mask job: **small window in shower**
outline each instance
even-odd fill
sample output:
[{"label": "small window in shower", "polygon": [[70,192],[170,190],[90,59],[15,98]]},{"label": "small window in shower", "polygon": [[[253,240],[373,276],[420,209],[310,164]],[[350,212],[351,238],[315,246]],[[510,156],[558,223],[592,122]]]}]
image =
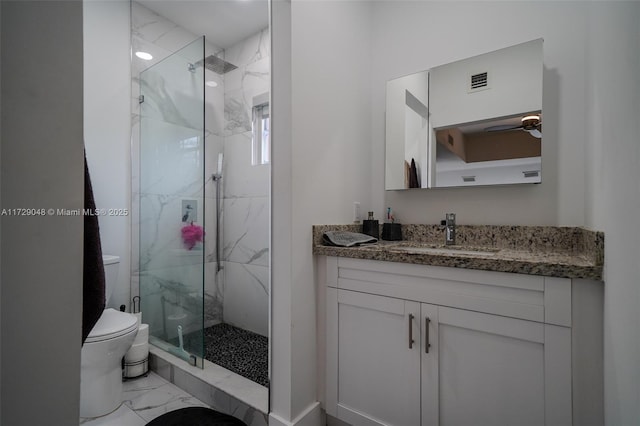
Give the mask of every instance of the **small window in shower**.
[{"label": "small window in shower", "polygon": [[268,102],[253,106],[252,114],[253,118],[252,127],[252,165],[265,165],[270,163],[270,130],[269,107]]}]

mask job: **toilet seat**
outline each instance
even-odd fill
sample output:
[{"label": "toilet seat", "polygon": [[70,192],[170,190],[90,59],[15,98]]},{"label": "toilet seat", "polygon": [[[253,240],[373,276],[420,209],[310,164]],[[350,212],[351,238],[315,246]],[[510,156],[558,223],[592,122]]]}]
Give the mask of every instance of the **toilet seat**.
[{"label": "toilet seat", "polygon": [[117,311],[111,308],[107,308],[103,312],[98,321],[89,334],[84,343],[93,343],[113,339],[128,334],[137,329],[137,318],[133,315],[126,313]]}]

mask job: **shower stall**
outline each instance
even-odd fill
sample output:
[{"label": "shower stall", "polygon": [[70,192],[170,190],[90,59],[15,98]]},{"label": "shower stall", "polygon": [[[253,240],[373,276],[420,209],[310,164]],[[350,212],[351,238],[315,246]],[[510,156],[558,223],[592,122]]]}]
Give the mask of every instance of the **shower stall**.
[{"label": "shower stall", "polygon": [[[139,284],[143,322],[148,323],[152,344],[193,365],[203,368],[208,360],[264,386],[268,386],[269,279],[269,189],[270,169],[268,28],[224,49],[201,36],[171,51],[143,32],[150,29],[144,22],[162,22],[156,13],[133,3],[133,50],[147,53],[155,59],[150,63],[136,62],[132,79],[140,91],[136,95],[137,115],[134,119],[134,179],[133,198],[138,220],[131,225],[137,227],[138,267],[133,273]],[[173,38],[187,37],[183,30]]]}]

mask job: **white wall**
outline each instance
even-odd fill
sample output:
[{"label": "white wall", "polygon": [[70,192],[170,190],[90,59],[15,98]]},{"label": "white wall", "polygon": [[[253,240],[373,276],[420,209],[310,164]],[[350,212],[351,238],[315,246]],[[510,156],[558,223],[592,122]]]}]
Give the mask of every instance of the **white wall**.
[{"label": "white wall", "polygon": [[640,209],[640,124],[640,88],[638,81],[640,70],[640,3],[595,3],[591,7],[589,18],[589,45],[588,116],[588,154],[584,174],[589,186],[585,208],[587,214],[586,225],[605,232],[605,305],[604,334],[605,390],[605,418],[608,425],[637,425],[640,418],[640,277],[640,227],[637,222]]},{"label": "white wall", "polygon": [[[587,19],[588,2],[479,2],[385,1],[373,3],[373,27],[372,87],[372,196],[376,215],[380,217],[388,206],[393,208],[399,221],[405,223],[439,223],[446,212],[456,212],[460,224],[579,225],[584,223],[585,182],[583,177],[585,129],[585,75]],[[385,82],[390,79],[457,60],[535,39],[544,37],[544,60],[545,66],[543,102],[544,128],[542,185],[384,192],[384,119]]]},{"label": "white wall", "polygon": [[[380,173],[373,175],[372,188],[376,213],[379,217],[388,205],[393,208],[399,221],[406,223],[437,223],[448,210],[457,213],[459,223],[476,224],[581,225],[584,219],[582,209],[576,207],[584,204],[584,184],[576,172],[583,168],[583,145],[585,130],[581,125],[584,115],[584,74],[586,22],[586,7],[585,3],[525,2],[374,2],[373,33],[372,94],[372,152],[374,169],[384,170],[384,85],[387,80],[406,74],[537,38],[544,37],[545,87],[543,97],[545,120],[542,185],[399,192],[383,192],[384,176]],[[571,25],[572,31],[566,31],[567,25]]]},{"label": "white wall", "polygon": [[370,119],[370,92],[369,69],[371,61],[370,4],[359,2],[303,2],[292,3],[292,197],[293,211],[291,224],[293,233],[292,270],[292,315],[294,319],[292,333],[294,348],[292,367],[297,384],[307,383],[295,392],[292,399],[292,412],[300,412],[315,396],[316,365],[315,360],[315,336],[307,330],[315,330],[315,293],[311,225],[321,223],[349,223],[352,219],[353,201],[359,201],[363,207],[370,205],[369,178],[372,172],[369,146],[372,141],[366,127]]},{"label": "white wall", "polygon": [[[83,207],[83,194],[82,3],[78,1],[30,1],[26,2],[2,2],[2,135],[2,162],[0,166],[2,187],[2,208],[54,208],[79,209]],[[79,412],[82,294],[83,221],[81,216],[64,216],[48,215],[35,217],[21,216],[2,216],[2,329],[0,333],[2,340],[2,416],[0,422],[3,426],[40,425],[70,425],[78,423]]]},{"label": "white wall", "polygon": [[120,257],[118,285],[106,306],[116,308],[123,304],[130,306],[131,211],[130,112],[130,16],[130,1],[120,0],[113,1],[85,0],[84,5],[84,112],[85,127],[84,134],[87,160],[97,208],[112,209],[128,209],[129,216],[99,216],[99,222],[103,254],[116,255]]},{"label": "white wall", "polygon": [[[273,166],[272,186],[273,219],[272,243],[273,255],[272,285],[274,296],[272,300],[272,421],[276,418],[290,422],[314,408],[316,398],[316,333],[314,268],[311,241],[311,224],[352,222],[352,201],[360,201],[363,207],[370,205],[369,177],[371,172],[369,121],[370,113],[370,93],[369,70],[371,59],[370,28],[370,3],[331,1],[316,2],[294,1],[291,5],[291,31],[286,35],[286,23],[281,27],[274,17],[273,28]],[[280,56],[289,39],[291,43],[291,86],[286,88],[287,58]],[[276,2],[272,8],[286,7],[286,2]],[[290,116],[292,127],[286,128]],[[287,114],[290,100],[291,116]]]},{"label": "white wall", "polygon": [[292,317],[292,279],[291,275],[292,231],[291,227],[292,213],[291,173],[292,167],[291,113],[292,104],[291,69],[291,4],[289,0],[273,0],[270,7],[271,50],[272,56],[271,94],[272,144],[271,211],[271,296],[270,313],[271,317],[270,332],[270,423],[275,423],[281,419],[285,421],[293,418],[291,409],[293,392],[292,371],[293,347],[291,335]]}]

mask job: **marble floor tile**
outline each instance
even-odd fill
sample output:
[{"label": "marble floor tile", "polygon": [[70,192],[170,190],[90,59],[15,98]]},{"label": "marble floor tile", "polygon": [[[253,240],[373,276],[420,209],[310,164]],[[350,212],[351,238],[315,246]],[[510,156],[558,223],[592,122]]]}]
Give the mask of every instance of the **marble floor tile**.
[{"label": "marble floor tile", "polygon": [[[203,407],[208,407],[208,405],[170,383],[167,383],[148,392],[142,391],[131,399],[126,399],[124,403],[142,418],[148,422],[161,415],[174,410],[182,408],[198,406]],[[133,396],[130,392],[128,396]]]},{"label": "marble floor tile", "polygon": [[167,412],[186,407],[197,406],[208,407],[208,405],[182,390],[155,373],[150,372],[148,376],[124,382],[123,387],[123,403],[117,410],[110,414],[102,417],[91,419],[80,419],[80,426],[143,426],[155,418]]},{"label": "marble floor tile", "polygon": [[80,426],[143,426],[148,422],[139,416],[132,410],[123,403],[117,410],[106,416],[90,419],[80,419]]},{"label": "marble floor tile", "polygon": [[147,376],[125,381],[123,384],[123,399],[125,401],[134,399],[138,396],[152,391],[170,382],[154,372],[150,372]]}]

